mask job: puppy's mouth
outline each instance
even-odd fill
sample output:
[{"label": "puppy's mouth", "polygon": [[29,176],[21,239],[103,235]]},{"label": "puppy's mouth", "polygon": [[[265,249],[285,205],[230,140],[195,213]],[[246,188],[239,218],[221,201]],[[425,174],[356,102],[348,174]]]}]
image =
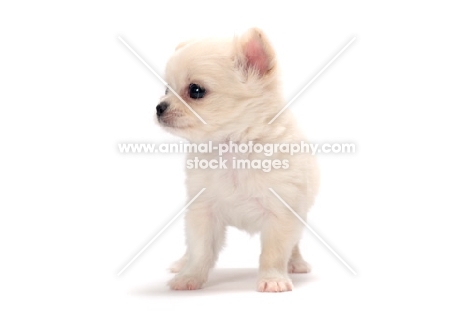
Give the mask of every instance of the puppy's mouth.
[{"label": "puppy's mouth", "polygon": [[159,124],[164,127],[176,129],[184,129],[190,127],[186,124],[182,124],[185,122],[180,122],[179,118],[183,116],[178,113],[174,112],[170,112],[168,113],[158,117],[156,117],[158,121]]}]

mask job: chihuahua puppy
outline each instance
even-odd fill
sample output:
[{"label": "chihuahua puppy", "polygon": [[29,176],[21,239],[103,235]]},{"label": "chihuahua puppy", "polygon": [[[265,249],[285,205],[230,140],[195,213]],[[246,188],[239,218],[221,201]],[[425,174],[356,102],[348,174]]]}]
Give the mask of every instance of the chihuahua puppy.
[{"label": "chihuahua puppy", "polygon": [[[302,258],[298,244],[304,227],[298,219],[269,189],[273,189],[302,219],[306,220],[308,210],[313,204],[318,188],[318,172],[314,159],[310,153],[295,154],[279,153],[273,157],[287,163],[286,168],[273,169],[268,172],[260,169],[235,168],[232,164],[225,168],[211,169],[191,168],[186,170],[186,183],[188,196],[191,200],[203,188],[207,188],[188,208],[185,217],[185,227],[187,249],[185,255],[171,267],[171,271],[178,274],[168,283],[172,290],[199,290],[207,280],[210,269],[214,267],[225,238],[226,226],[233,226],[253,234],[259,232],[261,237],[261,250],[257,290],[263,292],[280,292],[292,290],[293,286],[288,273],[308,273],[311,266]],[[291,113],[287,109],[272,123],[268,124],[285,105],[281,90],[275,52],[263,32],[253,27],[241,35],[226,40],[212,39],[190,41],[180,44],[167,64],[165,77],[169,88],[156,108],[156,120],[164,129],[193,143],[206,143],[211,141],[214,145],[231,142],[238,144],[252,142],[257,144],[301,142],[303,138]],[[223,155],[224,159],[264,160],[273,158],[260,153],[229,152]],[[202,159],[211,160],[220,158],[218,152],[188,153],[187,160]],[[204,120],[206,125],[188,108],[186,104]]]}]

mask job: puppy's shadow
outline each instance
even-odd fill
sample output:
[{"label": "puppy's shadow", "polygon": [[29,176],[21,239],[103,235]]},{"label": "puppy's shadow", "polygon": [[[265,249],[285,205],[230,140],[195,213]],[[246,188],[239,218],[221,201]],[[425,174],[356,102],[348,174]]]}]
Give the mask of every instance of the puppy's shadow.
[{"label": "puppy's shadow", "polygon": [[[130,295],[145,296],[169,296],[192,295],[199,296],[210,295],[214,293],[245,292],[245,291],[250,292],[256,291],[256,285],[258,273],[258,268],[219,268],[212,271],[207,282],[204,286],[202,290],[186,291],[176,291],[170,290],[166,284],[161,282],[148,284],[134,289],[130,291]],[[295,288],[299,288],[307,285],[308,283],[315,282],[318,278],[312,274],[289,274],[292,280]],[[174,274],[170,274],[167,280],[171,279]]]}]

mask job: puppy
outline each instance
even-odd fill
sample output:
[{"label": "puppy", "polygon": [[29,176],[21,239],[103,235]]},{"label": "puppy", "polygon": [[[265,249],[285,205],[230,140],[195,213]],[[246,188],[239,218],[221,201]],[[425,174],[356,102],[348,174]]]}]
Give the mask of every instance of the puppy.
[{"label": "puppy", "polygon": [[[225,168],[211,169],[191,168],[186,170],[186,183],[189,200],[198,194],[202,188],[207,188],[188,208],[185,217],[185,227],[187,249],[185,255],[171,267],[171,271],[178,274],[168,283],[172,290],[199,290],[207,280],[210,269],[214,266],[224,242],[226,227],[233,226],[251,233],[260,233],[262,244],[257,289],[263,292],[280,292],[292,290],[293,286],[288,273],[308,273],[311,267],[301,256],[298,244],[304,227],[298,219],[269,189],[273,189],[302,219],[306,220],[307,211],[313,204],[318,188],[318,172],[314,159],[310,153],[291,155],[287,153],[277,153],[273,156],[252,152],[243,153],[230,151],[222,156],[230,163],[238,159],[263,161],[274,158],[288,165],[267,171],[261,169],[235,168],[232,164]],[[169,87],[156,108],[156,120],[164,129],[193,143],[206,143],[210,141],[216,144],[231,142],[237,144],[252,142],[256,144],[291,143],[303,141],[303,137],[289,111],[285,110],[272,124],[268,124],[285,105],[281,90],[275,53],[271,45],[261,30],[253,28],[238,36],[224,40],[211,39],[190,41],[180,44],[167,64],[165,77]],[[210,153],[192,152],[187,155],[187,160],[219,160],[219,155],[216,150]],[[186,104],[204,120],[206,125],[188,108]]]}]

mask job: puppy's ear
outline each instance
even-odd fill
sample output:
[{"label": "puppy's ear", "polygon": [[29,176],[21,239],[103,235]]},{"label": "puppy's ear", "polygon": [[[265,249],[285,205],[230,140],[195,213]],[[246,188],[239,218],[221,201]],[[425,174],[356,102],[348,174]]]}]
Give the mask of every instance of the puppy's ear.
[{"label": "puppy's ear", "polygon": [[185,41],[180,43],[176,46],[175,51],[176,51],[183,47],[192,42],[190,39],[189,41]]},{"label": "puppy's ear", "polygon": [[255,72],[261,76],[264,76],[274,69],[276,65],[276,58],[274,50],[263,32],[257,28],[251,28],[239,37],[235,38],[234,43],[235,46],[236,60],[240,66],[248,72]]}]

